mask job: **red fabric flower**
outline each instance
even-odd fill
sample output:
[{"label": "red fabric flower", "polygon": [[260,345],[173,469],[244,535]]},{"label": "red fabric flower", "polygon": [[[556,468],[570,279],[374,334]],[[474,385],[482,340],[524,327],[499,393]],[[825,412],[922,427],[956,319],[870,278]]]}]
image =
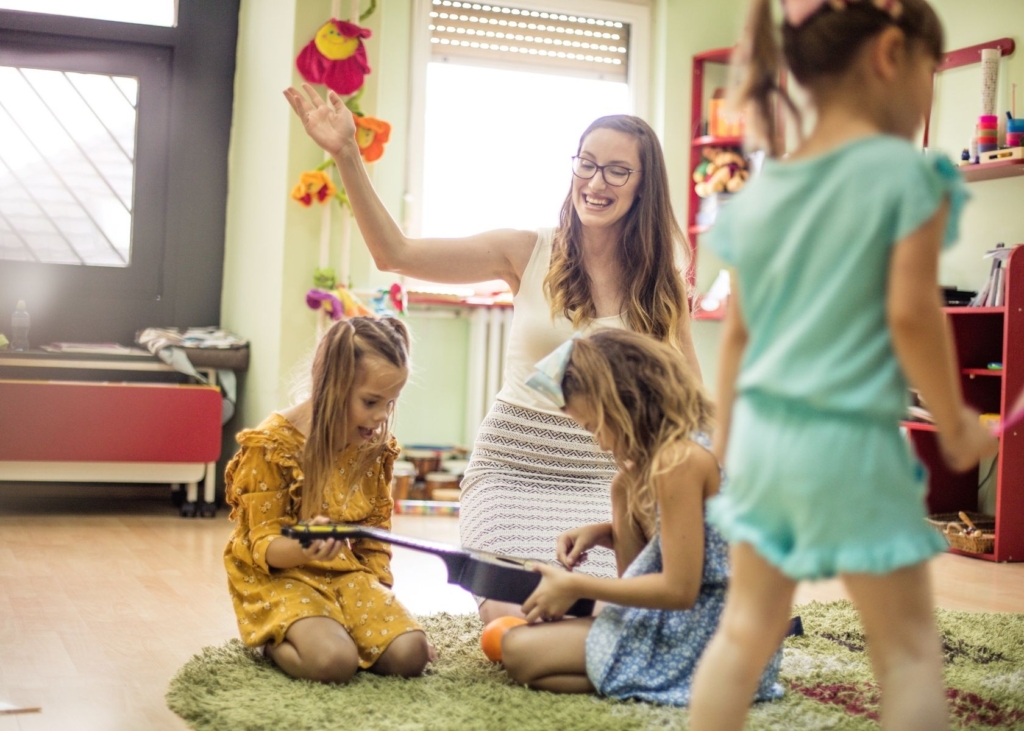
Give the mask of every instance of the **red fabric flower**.
[{"label": "red fabric flower", "polygon": [[303,48],[296,60],[296,66],[305,80],[312,84],[323,84],[340,95],[351,95],[364,85],[364,77],[371,72],[362,39],[370,37],[371,31],[348,22],[331,19],[318,30],[313,40]]}]

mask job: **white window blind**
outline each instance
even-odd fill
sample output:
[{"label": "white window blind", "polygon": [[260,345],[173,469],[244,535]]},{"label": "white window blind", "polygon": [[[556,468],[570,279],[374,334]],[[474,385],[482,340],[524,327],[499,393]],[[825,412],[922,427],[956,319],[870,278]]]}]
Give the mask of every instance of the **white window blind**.
[{"label": "white window blind", "polygon": [[458,0],[433,0],[430,15],[431,60],[483,64],[514,64],[519,68],[621,82],[627,82],[630,24],[604,18]]}]

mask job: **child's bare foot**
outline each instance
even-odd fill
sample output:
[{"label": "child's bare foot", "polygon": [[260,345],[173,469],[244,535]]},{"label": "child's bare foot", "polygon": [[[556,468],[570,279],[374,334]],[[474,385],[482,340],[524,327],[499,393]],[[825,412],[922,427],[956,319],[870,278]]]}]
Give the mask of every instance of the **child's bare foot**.
[{"label": "child's bare foot", "polygon": [[433,644],[428,643],[428,662],[432,663],[436,662],[438,655],[436,648]]},{"label": "child's bare foot", "polygon": [[939,431],[939,443],[944,460],[949,468],[956,472],[964,472],[976,466],[980,460],[996,455],[998,448],[998,440],[980,423],[977,412],[965,407],[962,411],[960,421],[954,432]]}]

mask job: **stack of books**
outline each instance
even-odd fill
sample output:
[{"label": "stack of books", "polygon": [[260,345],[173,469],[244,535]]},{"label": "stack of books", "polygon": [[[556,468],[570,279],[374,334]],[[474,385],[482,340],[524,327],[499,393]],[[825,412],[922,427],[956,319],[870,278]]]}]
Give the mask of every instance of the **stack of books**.
[{"label": "stack of books", "polygon": [[1004,244],[1000,243],[993,249],[986,252],[983,258],[992,259],[989,277],[984,286],[971,302],[971,306],[980,307],[1000,307],[1005,305],[1006,275],[1006,267],[1005,263],[1009,258],[1013,248],[1006,248]]}]

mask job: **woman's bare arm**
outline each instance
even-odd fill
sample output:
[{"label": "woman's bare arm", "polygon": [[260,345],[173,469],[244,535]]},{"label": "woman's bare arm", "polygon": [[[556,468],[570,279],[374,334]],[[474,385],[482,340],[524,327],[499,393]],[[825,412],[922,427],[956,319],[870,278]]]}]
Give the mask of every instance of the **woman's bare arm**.
[{"label": "woman's bare arm", "polygon": [[310,137],[334,159],[358,226],[378,269],[436,282],[455,284],[502,279],[516,292],[536,241],[536,232],[502,229],[456,239],[412,239],[403,233],[375,192],[359,153],[351,113],[336,94],[329,92],[326,103],[310,85],[304,84],[305,98],[294,88],[287,89],[284,94]]}]

